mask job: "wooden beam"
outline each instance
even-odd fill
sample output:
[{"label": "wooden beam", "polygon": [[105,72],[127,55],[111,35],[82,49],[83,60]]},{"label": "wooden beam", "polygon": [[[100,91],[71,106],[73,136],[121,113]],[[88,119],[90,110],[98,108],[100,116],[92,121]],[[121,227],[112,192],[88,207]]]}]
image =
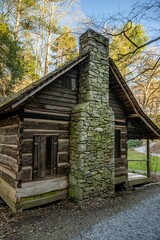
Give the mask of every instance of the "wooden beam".
[{"label": "wooden beam", "polygon": [[150,178],[150,142],[148,138],[147,141],[147,177]]},{"label": "wooden beam", "polygon": [[127,115],[127,118],[139,118],[141,116],[138,114],[131,114]]},{"label": "wooden beam", "polygon": [[67,198],[67,194],[68,190],[66,189],[64,189],[64,190],[52,192],[47,196],[44,196],[44,197],[40,195],[39,198],[35,196],[35,200],[34,197],[30,199],[24,198],[22,198],[22,201],[18,204],[16,206],[17,210],[20,210],[18,211],[25,209],[35,207],[56,201],[61,200],[63,200]]},{"label": "wooden beam", "polygon": [[35,181],[28,182],[24,183],[22,183],[22,188],[18,188],[16,189],[17,193],[17,197],[20,198],[28,197],[33,196],[39,195],[50,192],[55,191],[66,189],[67,189],[68,185],[68,177],[56,177],[54,178],[45,180]]}]

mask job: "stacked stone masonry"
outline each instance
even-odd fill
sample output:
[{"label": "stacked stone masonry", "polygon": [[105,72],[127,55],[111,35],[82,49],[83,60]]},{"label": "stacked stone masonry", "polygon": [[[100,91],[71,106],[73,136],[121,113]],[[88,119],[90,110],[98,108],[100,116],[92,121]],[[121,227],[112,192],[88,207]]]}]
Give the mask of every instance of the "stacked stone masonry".
[{"label": "stacked stone masonry", "polygon": [[109,105],[109,71],[108,50],[109,44],[107,39],[91,30],[89,30],[80,37],[80,53],[89,52],[90,54],[88,59],[80,67],[79,92],[79,103],[74,108],[72,112],[70,130],[70,167],[71,165],[69,180],[69,197],[77,201],[88,199],[99,196],[104,197],[110,196],[114,193],[115,179],[114,143],[114,115],[112,110]]}]

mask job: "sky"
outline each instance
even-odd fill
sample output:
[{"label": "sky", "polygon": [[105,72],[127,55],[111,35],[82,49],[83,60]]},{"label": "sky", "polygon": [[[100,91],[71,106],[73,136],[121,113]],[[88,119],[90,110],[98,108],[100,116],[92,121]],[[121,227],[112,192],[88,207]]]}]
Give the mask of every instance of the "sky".
[{"label": "sky", "polygon": [[121,11],[125,11],[125,10],[129,9],[129,7],[133,1],[127,0],[81,0],[81,5],[82,9],[85,13],[87,16],[98,15],[102,15],[107,13],[112,14],[117,12],[121,10]]}]

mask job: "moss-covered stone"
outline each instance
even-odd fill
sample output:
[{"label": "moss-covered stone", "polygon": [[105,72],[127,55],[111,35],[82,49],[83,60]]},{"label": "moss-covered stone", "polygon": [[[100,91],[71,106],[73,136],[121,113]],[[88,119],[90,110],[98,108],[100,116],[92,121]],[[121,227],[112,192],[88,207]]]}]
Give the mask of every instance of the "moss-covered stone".
[{"label": "moss-covered stone", "polygon": [[75,193],[73,189],[73,188],[70,187],[68,193],[68,198],[73,199],[75,198]]},{"label": "moss-covered stone", "polygon": [[101,174],[98,174],[94,176],[94,180],[95,179],[98,181],[102,179]]},{"label": "moss-covered stone", "polygon": [[80,201],[83,200],[84,196],[84,194],[83,189],[77,186],[77,188],[76,186],[74,190],[75,198]]},{"label": "moss-covered stone", "polygon": [[77,181],[75,176],[71,175],[69,177],[69,181],[71,185],[75,185],[76,186],[77,185]]}]

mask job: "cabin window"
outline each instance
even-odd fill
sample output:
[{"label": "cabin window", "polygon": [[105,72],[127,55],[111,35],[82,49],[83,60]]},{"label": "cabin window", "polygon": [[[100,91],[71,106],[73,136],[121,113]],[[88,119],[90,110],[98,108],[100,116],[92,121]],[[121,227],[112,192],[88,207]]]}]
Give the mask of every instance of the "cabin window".
[{"label": "cabin window", "polygon": [[34,138],[34,144],[33,153],[34,155],[33,160],[34,158],[33,165],[33,179],[35,179],[44,178],[48,176],[52,176],[57,174],[57,152],[58,142],[58,138],[57,136],[35,135]]},{"label": "cabin window", "polygon": [[121,158],[121,130],[116,129],[115,132],[115,158]]},{"label": "cabin window", "polygon": [[67,89],[76,90],[76,79],[74,78],[66,77],[63,81],[63,87]]}]

